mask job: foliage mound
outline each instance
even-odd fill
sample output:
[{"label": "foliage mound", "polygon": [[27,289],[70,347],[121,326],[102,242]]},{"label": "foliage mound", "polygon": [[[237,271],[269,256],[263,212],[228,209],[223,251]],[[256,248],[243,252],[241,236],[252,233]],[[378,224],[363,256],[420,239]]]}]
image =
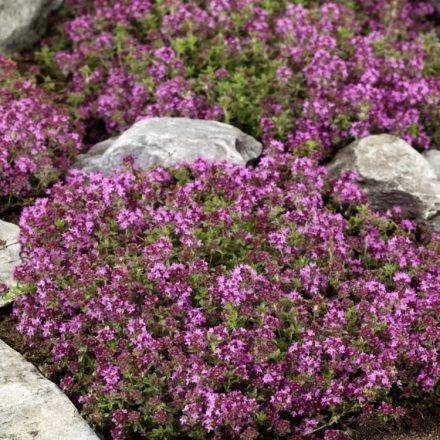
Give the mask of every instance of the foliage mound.
[{"label": "foliage mound", "polygon": [[63,106],[54,104],[54,97],[37,86],[31,72],[25,77],[19,73],[16,63],[0,55],[0,105],[2,110],[0,114],[0,211],[16,203],[23,203],[23,197],[39,195],[44,189],[58,180],[62,173],[66,171],[74,155],[78,153],[81,147],[81,130],[79,126],[72,123],[67,111]]},{"label": "foliage mound", "polygon": [[268,150],[280,148],[279,140],[287,150],[334,148],[354,138],[373,133],[391,132],[418,148],[428,148],[432,142],[440,144],[440,117],[438,109],[440,93],[438,40],[428,19],[434,10],[430,2],[399,0],[388,1],[366,0],[357,1],[213,0],[187,2],[180,0],[97,0],[88,2],[71,0],[68,9],[73,14],[38,56],[50,87],[61,86],[73,114],[95,127],[105,126],[108,133],[118,132],[144,116],[184,116],[228,122],[264,140]]},{"label": "foliage mound", "polygon": [[[263,140],[267,154],[277,154],[279,150],[324,155],[354,139],[372,133],[388,132],[400,136],[420,150],[440,143],[440,117],[438,108],[440,96],[440,47],[430,19],[434,9],[429,2],[403,0],[383,1],[237,0],[203,0],[188,2],[180,0],[66,0],[62,21],[39,52],[25,57],[27,63],[35,65],[22,77],[13,63],[2,58],[0,62],[1,105],[6,109],[0,122],[0,196],[5,207],[27,195],[36,196],[60,177],[80,148],[80,140],[87,146],[110,135],[117,134],[138,119],[147,116],[184,116],[228,122]],[[87,127],[85,140],[81,127]]]},{"label": "foliage mound", "polygon": [[99,430],[111,433],[112,439],[139,438],[243,438],[307,438],[345,439],[354,421],[358,424],[374,414],[387,419],[400,418],[412,402],[431,402],[438,397],[440,331],[437,323],[440,310],[440,236],[434,236],[428,244],[421,244],[412,221],[398,219],[398,213],[381,216],[369,212],[349,175],[329,186],[324,182],[325,169],[314,165],[310,159],[284,156],[264,159],[255,170],[227,164],[211,164],[201,161],[172,170],[158,168],[147,173],[125,172],[112,177],[71,173],[66,184],[56,184],[49,196],[23,212],[21,242],[26,262],[16,271],[24,294],[15,305],[20,330],[33,346],[51,351],[46,372],[60,378],[62,389],[79,398],[84,416]]}]

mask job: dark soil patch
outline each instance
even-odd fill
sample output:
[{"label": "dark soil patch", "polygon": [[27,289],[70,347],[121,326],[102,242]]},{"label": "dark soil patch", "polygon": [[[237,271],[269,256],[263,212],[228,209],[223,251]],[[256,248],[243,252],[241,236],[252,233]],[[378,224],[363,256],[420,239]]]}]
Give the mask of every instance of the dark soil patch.
[{"label": "dark soil patch", "polygon": [[90,118],[84,122],[86,128],[85,133],[83,140],[83,144],[85,147],[83,152],[87,151],[94,145],[99,142],[106,140],[110,137],[106,129],[104,121],[99,119],[94,118]]},{"label": "dark soil patch", "polygon": [[356,431],[355,440],[440,440],[440,404],[438,403],[429,408],[410,410],[406,416],[401,420],[399,425],[395,424],[391,424],[383,425],[383,423],[371,421],[366,423],[363,427]]},{"label": "dark soil patch", "polygon": [[12,209],[7,210],[2,213],[1,214],[1,220],[18,225],[22,209],[17,207]]}]

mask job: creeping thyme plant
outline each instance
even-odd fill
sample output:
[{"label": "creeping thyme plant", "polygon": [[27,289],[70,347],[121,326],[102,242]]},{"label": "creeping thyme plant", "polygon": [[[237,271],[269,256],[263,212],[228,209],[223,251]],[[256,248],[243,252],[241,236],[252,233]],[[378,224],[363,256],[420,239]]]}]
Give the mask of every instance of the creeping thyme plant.
[{"label": "creeping thyme plant", "polygon": [[35,84],[32,74],[28,77],[20,75],[16,63],[0,55],[0,104],[1,108],[0,117],[0,212],[17,203],[25,197],[40,194],[48,186],[56,182],[71,163],[73,157],[81,150],[81,133],[80,126],[73,123],[69,117],[68,112],[64,107],[53,103],[53,97]]},{"label": "creeping thyme plant", "polygon": [[428,2],[362,0],[355,2],[346,1],[228,0],[185,1],[179,0],[94,0],[87,8],[82,0],[73,2],[72,8],[78,16],[65,24],[56,42],[44,48],[39,54],[47,75],[68,88],[68,101],[79,119],[104,123],[109,133],[125,128],[140,117],[169,115],[222,120],[264,139],[268,145],[273,138],[284,141],[288,151],[306,147],[325,148],[337,146],[351,138],[384,131],[397,134],[416,147],[428,148],[432,139],[440,143],[438,104],[440,92],[438,40],[426,30],[432,29],[432,22],[426,25],[426,16],[434,11]]},{"label": "creeping thyme plant", "polygon": [[[101,433],[110,439],[347,439],[356,427],[374,417],[397,423],[411,407],[439,402],[440,235],[424,231],[395,211],[380,215],[370,210],[351,173],[329,183],[323,164],[337,148],[369,133],[388,132],[400,136],[422,151],[440,143],[440,86],[439,43],[432,20],[433,6],[425,1],[175,0],[69,0],[63,10],[64,21],[35,56],[29,80],[6,58],[0,79],[10,91],[2,99],[13,108],[8,124],[0,124],[0,134],[12,143],[0,145],[0,155],[14,153],[14,160],[1,162],[24,172],[0,178],[2,196],[40,189],[50,183],[39,176],[46,163],[59,177],[73,156],[93,135],[103,138],[120,132],[138,119],[154,116],[184,116],[230,122],[263,141],[265,154],[253,168],[200,160],[170,169],[134,170],[128,158],[125,170],[110,177],[73,171],[23,212],[20,223],[23,264],[15,271],[23,294],[14,307],[18,328],[32,347],[49,352],[44,368],[80,406],[83,415]],[[28,99],[45,111],[29,111],[7,78],[17,76],[29,90]],[[36,129],[21,129],[26,122]]]},{"label": "creeping thyme plant", "polygon": [[428,246],[416,242],[413,222],[373,214],[360,204],[364,199],[348,175],[336,182],[331,192],[324,183],[325,170],[306,158],[281,157],[264,159],[256,169],[201,161],[171,171],[159,168],[143,174],[126,172],[110,178],[97,173],[87,177],[78,171],[71,174],[66,185],[56,184],[48,199],[39,199],[34,207],[25,210],[21,220],[23,253],[28,259],[16,273],[28,294],[19,300],[14,312],[20,317],[19,330],[41,349],[44,345],[53,352],[47,371],[61,375],[61,388],[79,397],[83,413],[97,427],[111,427],[112,438],[121,439],[136,435],[147,438],[244,438],[300,438],[309,433],[323,434],[326,439],[345,438],[336,423],[378,412],[393,418],[405,414],[405,400],[434,398],[440,376],[438,315],[440,304],[440,237],[434,237]]}]

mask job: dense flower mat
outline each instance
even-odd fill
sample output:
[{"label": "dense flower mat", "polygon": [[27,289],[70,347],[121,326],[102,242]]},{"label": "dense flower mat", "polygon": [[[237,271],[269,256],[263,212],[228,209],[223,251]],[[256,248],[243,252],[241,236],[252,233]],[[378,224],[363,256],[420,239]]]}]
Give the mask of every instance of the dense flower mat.
[{"label": "dense flower mat", "polygon": [[328,147],[351,137],[361,137],[373,131],[392,131],[417,147],[428,148],[431,135],[440,141],[438,105],[440,91],[437,39],[426,31],[433,29],[432,22],[426,25],[426,16],[434,10],[428,2],[383,1],[332,2],[271,0],[216,0],[187,2],[179,0],[134,0],[118,1],[96,0],[91,8],[77,6],[78,17],[65,24],[61,50],[47,49],[43,56],[50,67],[54,62],[69,79],[69,102],[79,105],[78,116],[85,119],[94,118],[105,122],[108,131],[125,127],[141,116],[175,115],[206,119],[220,118],[255,135],[264,135],[265,140],[287,138],[286,149],[295,149],[310,141]]},{"label": "dense flower mat", "polygon": [[1,55],[0,57],[0,212],[23,197],[40,194],[49,185],[55,183],[70,164],[72,159],[81,149],[81,140],[82,134],[79,124],[75,127],[65,107],[54,103],[54,97],[36,85],[31,75],[21,76],[17,69],[17,64]]},{"label": "dense flower mat", "polygon": [[64,21],[39,51],[24,61],[1,59],[0,84],[5,111],[0,118],[0,193],[7,205],[40,192],[63,174],[74,156],[95,135],[102,138],[119,132],[141,117],[172,115],[217,119],[231,123],[263,140],[265,156],[255,168],[199,161],[190,166],[139,173],[130,169],[112,177],[71,172],[65,183],[57,183],[44,199],[25,209],[21,219],[23,255],[29,259],[16,273],[25,294],[14,306],[20,329],[32,347],[51,350],[45,368],[82,406],[82,412],[97,429],[112,438],[244,438],[307,438],[344,439],[353,427],[375,416],[389,421],[401,418],[410,407],[439,401],[440,236],[424,232],[395,212],[381,216],[370,212],[350,175],[330,184],[318,162],[354,138],[377,132],[395,133],[422,150],[439,143],[439,41],[433,29],[431,4],[421,1],[352,1],[214,0],[209,1],[145,0],[69,1],[63,12]]},{"label": "dense flower mat", "polygon": [[19,329],[39,348],[45,345],[53,350],[49,370],[62,375],[61,387],[80,398],[83,413],[99,428],[111,426],[112,439],[135,433],[151,438],[174,438],[186,433],[192,438],[277,438],[289,434],[324,433],[326,439],[346,438],[332,427],[358,414],[364,417],[376,412],[388,417],[404,415],[406,400],[434,398],[440,376],[438,315],[440,310],[440,236],[435,236],[428,246],[416,243],[413,222],[374,215],[358,203],[362,197],[349,178],[336,182],[332,193],[323,183],[324,170],[306,158],[265,158],[255,171],[234,165],[210,165],[203,161],[175,170],[156,169],[146,174],[126,173],[110,178],[97,174],[86,177],[78,171],[70,176],[66,185],[56,184],[48,199],[39,199],[34,208],[26,209],[21,220],[23,253],[29,260],[18,271],[18,277],[29,294],[18,301],[14,311],[20,318]]},{"label": "dense flower mat", "polygon": [[[401,0],[385,1],[371,0],[326,2],[313,0],[212,0],[208,1],[156,0],[67,0],[64,19],[47,43],[31,60],[32,68],[25,68],[26,97],[17,93],[19,81],[10,82],[16,75],[12,66],[2,60],[0,79],[2,106],[11,107],[0,122],[0,197],[12,200],[40,191],[66,169],[78,147],[70,124],[85,123],[89,133],[98,130],[97,137],[116,133],[143,116],[185,116],[229,122],[249,133],[264,140],[267,153],[281,150],[311,152],[333,149],[356,137],[379,132],[393,132],[421,150],[440,142],[438,102],[440,93],[440,49],[431,18],[434,10],[430,2]],[[46,101],[47,92],[64,108]],[[71,122],[65,119],[65,109],[69,110]]]}]

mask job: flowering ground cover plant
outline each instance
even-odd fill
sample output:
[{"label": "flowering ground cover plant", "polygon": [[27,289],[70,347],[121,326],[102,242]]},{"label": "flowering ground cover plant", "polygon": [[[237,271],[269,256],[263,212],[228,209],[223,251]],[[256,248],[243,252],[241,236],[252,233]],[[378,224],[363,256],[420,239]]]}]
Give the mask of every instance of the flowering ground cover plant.
[{"label": "flowering ground cover plant", "polygon": [[433,7],[426,1],[196,0],[67,0],[64,22],[31,61],[38,64],[25,74],[10,59],[0,58],[0,171],[0,199],[9,201],[36,194],[59,179],[82,144],[119,132],[141,117],[170,115],[227,121],[264,141],[265,151],[260,163],[253,168],[201,161],[169,170],[158,168],[142,173],[130,168],[112,177],[75,171],[22,213],[20,241],[25,262],[16,270],[22,296],[13,306],[19,328],[31,347],[48,350],[45,368],[79,404],[82,412],[98,431],[113,439],[323,438],[328,440],[347,439],[355,426],[374,417],[397,421],[411,405],[439,403],[440,235],[423,233],[396,211],[382,216],[369,211],[350,174],[329,185],[319,161],[352,139],[376,132],[393,132],[421,150],[440,143],[440,74],[438,37],[431,31]]},{"label": "flowering ground cover plant", "polygon": [[402,137],[417,148],[423,149],[440,143],[439,118],[439,46],[429,18],[434,10],[430,2],[401,0],[385,1],[356,1],[218,0],[187,2],[179,0],[66,0],[65,21],[32,60],[36,65],[22,77],[13,63],[2,58],[0,68],[3,109],[0,136],[0,198],[9,204],[21,197],[36,194],[59,178],[81,147],[82,130],[70,122],[68,116],[86,126],[86,146],[120,131],[144,116],[185,116],[229,122],[264,141],[267,154],[276,154],[280,148],[310,154],[314,151],[329,151],[367,133],[389,132]]},{"label": "flowering ground cover plant", "polygon": [[353,138],[379,132],[391,132],[422,149],[440,141],[438,104],[440,96],[438,41],[427,18],[435,11],[430,2],[399,0],[388,1],[366,0],[359,1],[215,0],[186,2],[179,0],[98,0],[86,2],[71,0],[68,8],[73,15],[38,55],[45,74],[65,89],[67,80],[68,102],[73,112],[82,120],[104,124],[108,133],[118,132],[142,116],[166,116],[170,115],[223,120],[264,139],[267,150],[277,151],[280,139],[287,150],[333,148]]},{"label": "flowering ground cover plant", "polygon": [[71,163],[72,158],[79,152],[81,145],[81,131],[79,126],[72,123],[66,109],[53,103],[53,97],[35,84],[32,74],[24,76],[19,73],[16,63],[0,55],[0,105],[2,109],[0,113],[0,212],[13,204],[20,202],[25,197],[40,194],[47,186],[56,182]]},{"label": "flowering ground cover plant", "polygon": [[411,221],[370,213],[350,176],[345,176],[329,188],[324,182],[325,170],[309,159],[282,156],[264,159],[255,170],[227,164],[209,164],[201,160],[172,170],[158,168],[146,173],[126,172],[110,177],[72,172],[66,184],[56,184],[48,197],[25,209],[21,221],[23,254],[28,260],[16,271],[25,294],[15,305],[20,330],[33,345],[51,350],[46,371],[61,378],[61,387],[79,400],[84,415],[100,432],[110,432],[111,438],[214,438],[308,438],[347,439],[352,421],[360,422],[375,413],[392,420],[405,414],[407,402],[434,402],[438,397],[440,331],[437,323],[440,310],[440,237],[435,235],[423,245]]}]

